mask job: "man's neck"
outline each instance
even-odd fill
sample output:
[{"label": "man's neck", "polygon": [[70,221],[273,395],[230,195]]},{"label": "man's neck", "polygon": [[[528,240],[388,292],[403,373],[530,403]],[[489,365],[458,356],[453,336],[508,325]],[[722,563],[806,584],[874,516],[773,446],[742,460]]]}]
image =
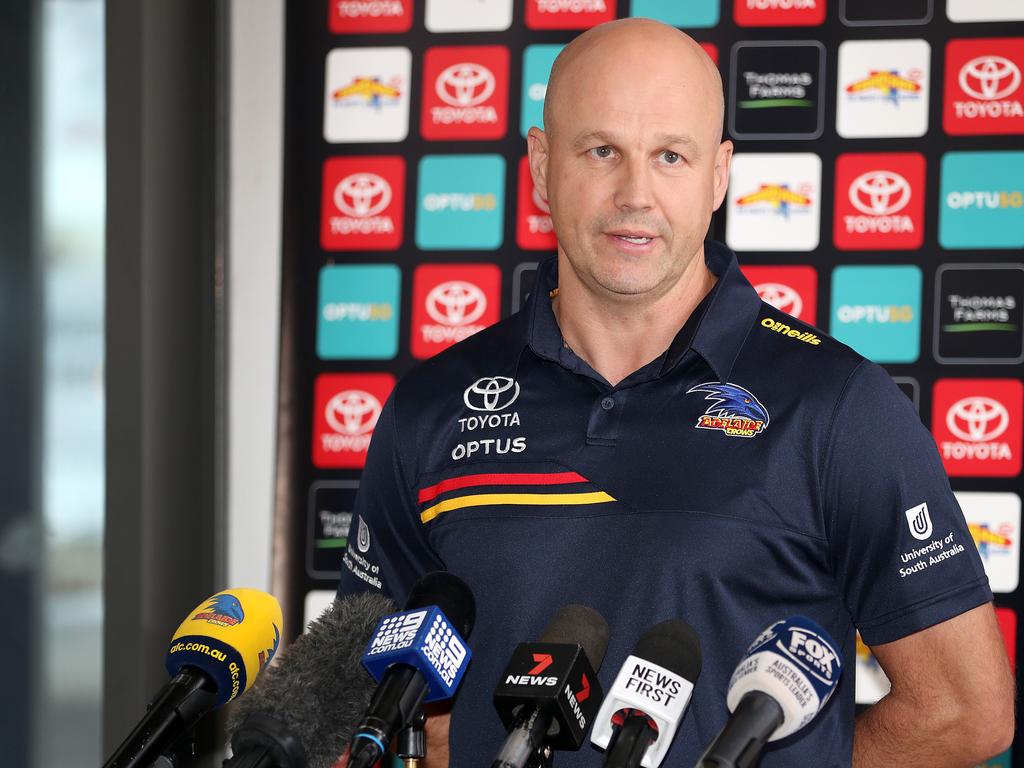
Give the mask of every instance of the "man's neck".
[{"label": "man's neck", "polygon": [[559,255],[559,288],[552,307],[565,344],[613,386],[666,351],[693,311],[718,280],[707,268],[701,255],[697,257],[675,285],[660,297],[612,297],[595,294],[573,274],[571,265]]}]

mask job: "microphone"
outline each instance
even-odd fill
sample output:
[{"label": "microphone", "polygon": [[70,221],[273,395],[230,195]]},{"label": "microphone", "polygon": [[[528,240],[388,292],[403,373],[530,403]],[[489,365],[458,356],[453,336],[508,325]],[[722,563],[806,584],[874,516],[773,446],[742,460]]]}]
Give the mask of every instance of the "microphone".
[{"label": "microphone", "polygon": [[414,722],[422,704],[447,699],[453,696],[470,661],[471,653],[463,638],[470,636],[475,620],[475,601],[469,588],[464,582],[448,572],[438,571],[427,574],[417,582],[408,598],[403,612],[385,617],[375,631],[363,656],[362,663],[379,684],[351,740],[348,768],[369,768],[381,758],[395,734]]},{"label": "microphone", "polygon": [[702,659],[699,639],[690,625],[680,619],[671,619],[658,624],[643,635],[620,670],[598,714],[591,737],[592,744],[606,750],[604,768],[656,768],[665,757],[682,719],[701,671]]},{"label": "microphone", "polygon": [[841,674],[842,664],[834,642],[824,629],[806,617],[797,616],[771,625],[752,644],[732,675],[727,696],[727,705],[731,714],[725,726],[697,763],[697,768],[750,768],[756,764],[766,742],[785,738],[806,726],[821,710],[834,692]]},{"label": "microphone", "polygon": [[201,603],[181,624],[173,636],[165,661],[170,680],[150,703],[144,716],[105,764],[103,768],[142,768],[150,766],[158,756],[198,722],[205,713],[231,701],[247,690],[278,649],[283,616],[279,604],[273,596],[255,589],[233,589],[220,592]]},{"label": "microphone", "polygon": [[493,695],[495,706],[508,735],[490,768],[520,768],[549,759],[551,750],[578,750],[599,707],[603,695],[596,673],[604,658],[609,638],[608,624],[596,611],[585,606],[574,604],[562,608],[550,622],[539,642],[518,644]]},{"label": "microphone", "polygon": [[359,663],[363,650],[381,619],[396,610],[395,602],[378,593],[368,592],[336,599],[293,643],[283,650],[275,664],[263,674],[252,690],[233,708],[228,724],[233,757],[224,762],[224,768],[331,768],[342,753],[358,719],[367,708],[374,686],[372,678],[364,672]]}]

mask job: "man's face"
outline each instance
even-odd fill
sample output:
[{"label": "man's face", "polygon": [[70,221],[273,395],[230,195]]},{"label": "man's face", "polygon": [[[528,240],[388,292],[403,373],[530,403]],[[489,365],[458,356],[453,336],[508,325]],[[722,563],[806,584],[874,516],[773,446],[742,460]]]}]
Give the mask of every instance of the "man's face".
[{"label": "man's face", "polygon": [[615,57],[586,54],[572,63],[560,82],[547,135],[534,128],[530,140],[531,160],[540,193],[548,198],[560,251],[589,290],[604,298],[632,296],[658,298],[674,286],[700,251],[713,211],[721,204],[727,183],[731,143],[719,144],[716,103],[698,62],[659,56],[654,50],[638,56],[636,51]]}]

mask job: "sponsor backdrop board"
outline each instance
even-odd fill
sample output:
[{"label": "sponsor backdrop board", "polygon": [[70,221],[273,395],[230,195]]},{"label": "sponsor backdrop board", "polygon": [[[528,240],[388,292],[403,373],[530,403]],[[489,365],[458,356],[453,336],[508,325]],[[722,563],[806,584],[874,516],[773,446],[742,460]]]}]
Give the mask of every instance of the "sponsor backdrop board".
[{"label": "sponsor backdrop board", "polygon": [[[1018,0],[452,0],[293,0],[288,3],[280,437],[278,575],[293,635],[334,587],[365,455],[378,414],[398,378],[416,364],[517,310],[533,287],[537,263],[556,248],[547,203],[534,190],[525,159],[527,129],[540,123],[550,65],[562,47],[583,29],[613,18],[648,16],[688,30],[720,66],[727,100],[725,133],[736,142],[736,159],[728,198],[713,222],[711,235],[737,250],[744,271],[765,300],[843,340],[886,367],[931,430],[990,576],[1007,645],[1015,658],[1019,587],[1024,324],[1024,4]],[[863,646],[857,653],[859,699],[870,704],[888,688],[884,677]],[[989,765],[1024,765],[1024,756],[1007,754]]]}]

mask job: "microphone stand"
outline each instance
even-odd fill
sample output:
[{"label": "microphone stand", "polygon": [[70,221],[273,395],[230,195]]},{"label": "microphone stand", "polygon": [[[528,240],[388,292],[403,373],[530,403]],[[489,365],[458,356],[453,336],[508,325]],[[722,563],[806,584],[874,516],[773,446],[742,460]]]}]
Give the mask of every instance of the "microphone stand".
[{"label": "microphone stand", "polygon": [[426,741],[425,730],[426,716],[421,705],[419,706],[407,726],[398,733],[396,740],[396,754],[403,762],[406,768],[420,768],[422,760],[426,759]]}]

